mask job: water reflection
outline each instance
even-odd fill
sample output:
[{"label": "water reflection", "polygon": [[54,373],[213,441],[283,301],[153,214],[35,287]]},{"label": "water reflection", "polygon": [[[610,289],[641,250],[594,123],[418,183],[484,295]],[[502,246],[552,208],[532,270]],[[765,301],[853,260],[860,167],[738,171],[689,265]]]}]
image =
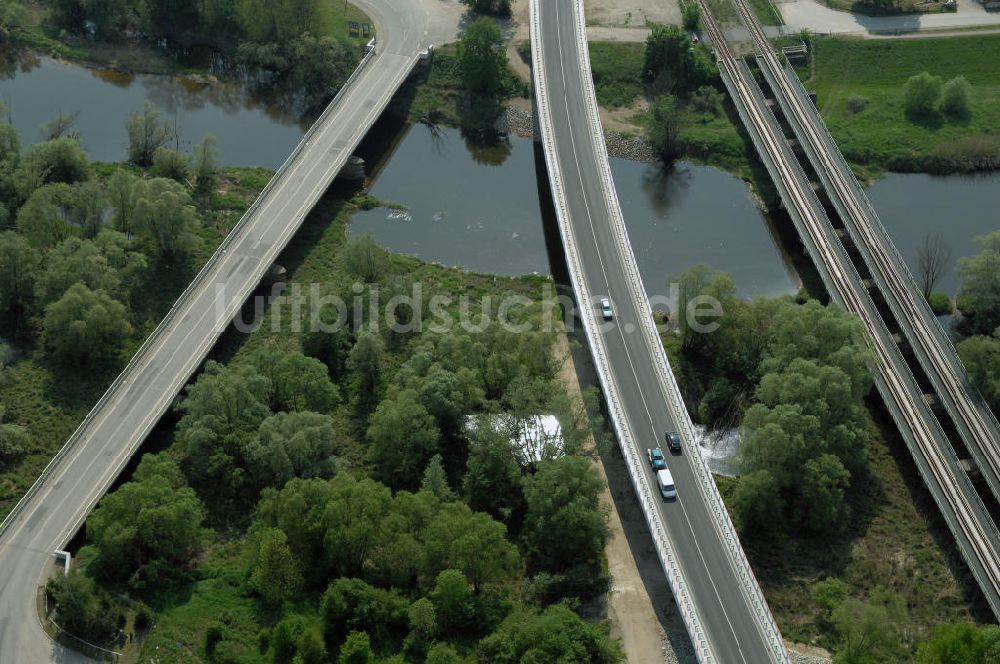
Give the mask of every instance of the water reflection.
[{"label": "water reflection", "polygon": [[[1000,173],[972,175],[934,176],[926,174],[911,174],[889,173],[871,186],[868,192],[870,199],[890,237],[913,273],[919,279],[919,249],[926,235],[940,233],[951,250],[954,259],[979,253],[980,249],[974,242],[975,237],[1000,229]],[[934,289],[954,296],[961,284],[957,269],[954,263]]]},{"label": "water reflection", "polygon": [[163,110],[180,130],[180,148],[187,149],[209,133],[216,135],[222,162],[229,165],[277,167],[285,160],[308,126],[308,121],[299,121],[283,109],[254,99],[237,84],[217,81],[209,77],[136,75],[106,69],[95,70],[47,58],[26,58],[7,65],[0,75],[0,99],[10,107],[12,120],[20,132],[23,145],[41,141],[37,126],[60,112],[67,114],[80,112],[75,128],[92,159],[102,161],[120,161],[126,157],[125,120],[128,114],[141,108],[147,97]]},{"label": "water reflection", "polygon": [[[396,146],[375,172],[371,193],[381,199],[407,205],[407,214],[380,209],[355,214],[351,234],[373,233],[383,246],[431,261],[505,275],[550,272],[550,266],[535,178],[536,166],[532,141],[515,137],[506,138],[497,158],[496,146],[482,147],[470,142],[457,131],[416,125],[388,144]],[[629,234],[647,291],[663,293],[668,278],[699,262],[733,273],[741,296],[772,295],[794,292],[798,285],[743,181],[714,169],[684,163],[666,171],[658,166],[612,158],[611,165]]]}]

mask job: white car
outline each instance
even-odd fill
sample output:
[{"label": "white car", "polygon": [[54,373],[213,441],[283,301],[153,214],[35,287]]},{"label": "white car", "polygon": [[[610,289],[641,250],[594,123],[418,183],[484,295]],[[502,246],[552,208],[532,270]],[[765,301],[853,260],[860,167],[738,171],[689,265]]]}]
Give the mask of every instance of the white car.
[{"label": "white car", "polygon": [[611,320],[613,317],[613,312],[611,303],[608,297],[603,297],[600,302],[601,312],[604,320]]}]

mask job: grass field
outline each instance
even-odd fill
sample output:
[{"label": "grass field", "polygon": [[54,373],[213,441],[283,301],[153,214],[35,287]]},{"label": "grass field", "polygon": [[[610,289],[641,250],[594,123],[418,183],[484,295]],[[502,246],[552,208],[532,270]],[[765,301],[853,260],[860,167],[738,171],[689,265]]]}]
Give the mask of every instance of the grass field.
[{"label": "grass field", "polygon": [[629,106],[643,93],[642,76],[644,61],[645,45],[641,43],[599,42],[589,42],[591,66],[598,102],[603,106],[612,108]]},{"label": "grass field", "polygon": [[[889,170],[942,172],[972,170],[1000,159],[1000,73],[1000,35],[984,35],[927,39],[873,40],[821,37],[814,40],[815,77],[806,83],[808,88],[817,92],[819,108],[835,138],[848,159],[862,165]],[[946,80],[957,75],[965,76],[972,85],[971,112],[969,119],[954,120],[938,114],[926,119],[912,120],[904,112],[903,87],[908,78],[925,70]],[[856,96],[867,100],[867,107],[855,114],[849,113],[847,100]]]},{"label": "grass field", "polygon": [[753,10],[761,24],[774,26],[783,25],[783,20],[775,5],[769,0],[750,0]]},{"label": "grass field", "polygon": [[[322,0],[319,4],[319,12],[318,23],[321,27],[320,34],[332,36],[344,43],[358,45],[367,43],[374,35],[375,27],[371,20],[361,9],[345,0]],[[366,38],[361,30],[352,35],[349,30],[349,22],[354,22],[359,24],[368,23],[371,27],[372,33]]]}]

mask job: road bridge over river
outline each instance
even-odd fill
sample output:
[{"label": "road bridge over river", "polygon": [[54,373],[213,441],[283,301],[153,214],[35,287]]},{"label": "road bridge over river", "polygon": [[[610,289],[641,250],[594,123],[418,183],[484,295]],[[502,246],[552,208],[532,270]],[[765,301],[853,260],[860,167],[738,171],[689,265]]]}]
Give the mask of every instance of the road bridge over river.
[{"label": "road bridge over river", "polygon": [[453,0],[352,0],[373,18],[379,43],[364,61],[181,297],[0,528],[0,663],[85,662],[87,658],[48,639],[39,622],[35,605],[37,589],[56,549],[61,549],[78,528],[188,380],[345,163],[429,45],[456,39],[461,11]]}]

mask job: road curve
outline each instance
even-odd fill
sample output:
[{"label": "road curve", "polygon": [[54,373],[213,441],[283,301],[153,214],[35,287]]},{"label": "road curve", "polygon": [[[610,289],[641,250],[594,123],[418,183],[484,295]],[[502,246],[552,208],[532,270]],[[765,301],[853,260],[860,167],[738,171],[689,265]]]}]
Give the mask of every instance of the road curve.
[{"label": "road curve", "polygon": [[426,45],[455,39],[461,14],[457,0],[352,0],[373,18],[379,40],[377,49],[326,113],[319,120],[247,214],[95,408],[8,520],[0,533],[0,663],[87,662],[88,658],[52,642],[41,628],[35,607],[36,593],[54,553],[72,536],[207,354],[244,301],[392,97]]},{"label": "road curve", "polygon": [[[536,96],[539,100],[540,124],[545,140],[546,158],[564,244],[576,294],[589,325],[588,335],[626,460],[643,459],[646,448],[661,445],[666,431],[686,432],[684,453],[667,458],[677,487],[678,499],[665,503],[652,489],[655,500],[645,501],[655,481],[648,466],[639,463],[632,476],[655,537],[665,535],[667,554],[677,565],[663,564],[701,661],[735,663],[786,661],[788,656],[768,612],[762,620],[760,605],[754,607],[748,598],[747,581],[722,534],[701,482],[706,472],[685,413],[676,413],[669,405],[680,400],[663,374],[668,370],[658,338],[645,332],[652,327],[647,297],[638,278],[607,164],[607,156],[596,115],[589,65],[582,49],[582,3],[577,0],[532,0],[532,22]],[[597,325],[593,315],[594,299],[607,295],[615,308],[614,322]],[[750,573],[753,589],[760,593]]]}]

